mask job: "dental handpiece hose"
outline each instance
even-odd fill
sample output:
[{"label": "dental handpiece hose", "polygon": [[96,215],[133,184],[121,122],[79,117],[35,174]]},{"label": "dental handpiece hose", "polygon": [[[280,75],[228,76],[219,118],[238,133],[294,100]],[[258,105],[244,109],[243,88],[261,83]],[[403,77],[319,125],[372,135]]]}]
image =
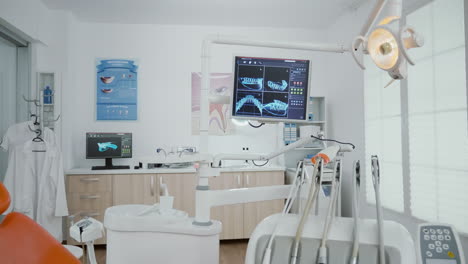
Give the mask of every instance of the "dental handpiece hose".
[{"label": "dental handpiece hose", "polygon": [[320,182],[320,178],[319,174],[321,173],[322,159],[321,157],[316,157],[313,173],[312,180],[315,181],[310,187],[312,189],[309,194],[304,211],[301,218],[296,232],[295,241],[294,241],[290,259],[290,264],[295,264],[297,263],[299,247],[300,241],[305,223],[308,217],[311,208],[317,196]]},{"label": "dental handpiece hose", "polygon": [[353,244],[352,255],[349,264],[357,264],[358,262],[359,248],[359,212],[359,206],[360,184],[360,164],[359,160],[354,162],[353,171],[353,187],[354,191],[353,196],[353,206],[354,228],[354,240]]},{"label": "dental handpiece hose", "polygon": [[[298,163],[294,180],[291,186],[291,189],[282,212],[282,216],[286,215],[290,210],[292,206],[293,205],[299,189],[303,182],[302,177],[298,177],[300,172],[304,173],[303,165],[303,161],[302,161]],[[279,222],[280,218],[277,223],[275,225],[274,229],[270,238],[266,249],[264,255],[263,259],[262,264],[270,264],[271,262],[272,252],[271,248],[274,240],[276,236],[277,229]],[[297,179],[301,178],[301,180]]]},{"label": "dental handpiece hose", "polygon": [[372,175],[373,183],[375,191],[376,202],[377,218],[378,226],[379,248],[379,260],[380,260],[379,264],[385,264],[385,254],[384,231],[383,233],[384,226],[383,219],[383,215],[380,196],[380,169],[379,164],[378,157],[374,155],[371,160],[372,170]]},{"label": "dental handpiece hose", "polygon": [[332,194],[325,223],[321,245],[319,251],[318,264],[328,264],[328,257],[327,242],[328,236],[330,229],[336,210],[337,198],[340,190],[341,166],[341,161],[337,160],[335,167],[335,174],[334,181],[332,187]]}]

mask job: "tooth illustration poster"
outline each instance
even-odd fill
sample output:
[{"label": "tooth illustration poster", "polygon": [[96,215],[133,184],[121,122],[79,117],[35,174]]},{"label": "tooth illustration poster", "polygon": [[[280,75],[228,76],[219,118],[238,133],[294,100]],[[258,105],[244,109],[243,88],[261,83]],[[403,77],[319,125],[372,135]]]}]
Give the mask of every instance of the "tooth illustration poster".
[{"label": "tooth illustration poster", "polygon": [[[230,105],[210,103],[209,112],[210,110],[209,123],[209,135],[227,135],[232,133],[233,127],[232,123],[230,121],[231,114]],[[201,73],[197,72],[192,72],[191,78],[192,86],[192,135],[198,135],[199,133],[201,89]],[[217,96],[215,95],[228,96],[232,94],[233,73],[211,73],[210,82],[210,95]]]},{"label": "tooth illustration poster", "polygon": [[96,68],[97,88],[96,92],[97,96],[96,102],[97,106],[96,110],[97,120],[137,120],[137,86],[138,66],[136,60],[116,59],[96,59]]}]

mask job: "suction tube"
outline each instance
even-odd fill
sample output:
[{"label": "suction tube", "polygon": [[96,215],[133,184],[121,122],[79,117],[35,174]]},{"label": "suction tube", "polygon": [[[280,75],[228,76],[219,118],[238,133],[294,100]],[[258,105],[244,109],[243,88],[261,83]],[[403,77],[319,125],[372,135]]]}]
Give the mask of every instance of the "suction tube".
[{"label": "suction tube", "polygon": [[385,249],[383,229],[384,227],[382,210],[380,196],[380,170],[378,156],[374,154],[371,158],[371,162],[372,176],[375,193],[376,201],[377,218],[378,224],[379,247],[379,264],[385,264]]},{"label": "suction tube", "polygon": [[296,264],[298,259],[299,246],[303,230],[305,223],[309,215],[310,210],[315,201],[317,197],[320,185],[320,181],[322,168],[322,163],[323,161],[321,157],[317,157],[315,162],[312,179],[315,181],[311,188],[305,208],[299,223],[296,233],[295,239],[291,253],[290,264]]},{"label": "suction tube", "polygon": [[355,161],[353,168],[353,202],[352,207],[353,205],[354,227],[354,239],[352,253],[351,258],[349,264],[358,264],[359,248],[359,204],[360,198],[359,200],[360,190],[360,161]]},{"label": "suction tube", "polygon": [[[290,210],[292,206],[293,205],[298,192],[303,183],[303,176],[299,177],[299,173],[304,172],[303,165],[303,161],[300,161],[297,166],[296,171],[295,177],[289,194],[282,212],[282,216],[287,215]],[[276,236],[279,219],[278,221],[275,225],[274,229],[270,238],[268,242],[267,249],[266,247],[263,259],[262,264],[270,264],[271,262],[272,252],[271,248],[274,240]],[[298,178],[302,178],[299,181]]]},{"label": "suction tube", "polygon": [[319,251],[318,264],[328,264],[328,258],[327,241],[332,222],[336,213],[336,207],[338,195],[340,191],[341,181],[341,160],[338,159],[335,164],[335,176],[334,181],[332,185],[332,198],[330,202],[326,219],[324,227],[323,235],[321,245]]}]

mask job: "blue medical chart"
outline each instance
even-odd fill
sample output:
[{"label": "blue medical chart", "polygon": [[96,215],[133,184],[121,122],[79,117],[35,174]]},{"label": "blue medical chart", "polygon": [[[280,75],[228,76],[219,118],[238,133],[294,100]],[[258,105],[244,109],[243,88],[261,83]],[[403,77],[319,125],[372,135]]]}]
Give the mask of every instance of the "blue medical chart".
[{"label": "blue medical chart", "polygon": [[137,120],[137,71],[138,67],[133,60],[120,60],[100,60],[97,66],[97,120]]}]

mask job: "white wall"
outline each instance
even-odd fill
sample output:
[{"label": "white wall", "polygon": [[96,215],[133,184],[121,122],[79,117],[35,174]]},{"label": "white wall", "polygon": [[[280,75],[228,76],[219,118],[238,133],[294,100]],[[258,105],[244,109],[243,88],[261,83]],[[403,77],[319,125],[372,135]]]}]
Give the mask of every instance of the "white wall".
[{"label": "white wall", "polygon": [[[32,63],[31,67],[32,77],[31,83],[32,91],[31,97],[36,95],[36,72],[56,72],[60,78],[61,84],[56,85],[56,95],[60,99],[63,85],[68,85],[68,73],[67,69],[68,51],[68,29],[69,25],[74,19],[68,12],[49,10],[41,1],[33,0],[18,0],[12,1],[4,0],[0,0],[0,18],[13,26],[15,31],[25,35],[32,40],[32,44],[31,48],[32,54]],[[59,135],[61,134],[61,124],[59,123],[56,130]],[[56,105],[57,113],[61,113],[61,105]]]},{"label": "white wall", "polygon": [[33,40],[33,45],[36,50],[34,65],[33,66],[40,70],[59,71],[67,71],[63,68],[66,64],[67,55],[67,29],[69,22],[72,18],[68,13],[61,11],[53,11],[48,9],[41,1],[31,0],[18,0],[12,1],[4,0],[0,0],[0,18],[12,25],[18,30],[25,34]]},{"label": "white wall", "polygon": [[[191,72],[201,70],[200,54],[202,41],[205,36],[215,33],[244,36],[249,38],[264,39],[273,39],[287,41],[309,41],[320,40],[323,33],[314,31],[266,28],[244,28],[222,27],[140,25],[118,24],[104,24],[77,22],[72,25],[70,44],[70,59],[71,85],[65,89],[63,98],[64,110],[64,135],[69,135],[64,143],[67,159],[66,167],[87,167],[104,161],[85,160],[85,132],[95,131],[124,132],[132,132],[134,140],[134,157],[153,155],[157,147],[167,147],[181,145],[198,145],[198,136],[191,136]],[[139,121],[95,121],[95,59],[103,57],[118,58],[138,58],[140,63],[138,80],[139,106]],[[312,94],[327,96],[329,71],[326,55],[307,52],[225,46],[216,46],[213,51],[212,72],[232,72],[233,55],[249,55],[300,58],[312,59]],[[248,146],[252,152],[269,152],[277,147],[277,129],[273,124],[257,129],[246,127],[240,128],[233,136],[213,136],[209,139],[211,152],[240,152],[243,146]],[[123,159],[115,162],[128,164],[132,161]]]},{"label": "white wall", "polygon": [[[349,53],[343,56],[334,56],[330,58],[329,63],[333,66],[329,69],[334,77],[328,80],[329,90],[329,109],[328,113],[330,137],[344,141],[353,143],[357,148],[351,153],[346,153],[343,160],[342,215],[347,216],[352,216],[352,190],[351,186],[352,166],[354,160],[361,160],[361,164],[365,160],[364,153],[364,96],[363,98],[364,86],[363,72],[357,65]],[[369,6],[364,6],[358,10],[353,11],[341,17],[329,29],[329,40],[344,43],[350,47],[353,39],[359,34],[361,27],[364,22],[363,18],[367,17],[369,10]],[[361,181],[363,186],[365,181]]]}]

